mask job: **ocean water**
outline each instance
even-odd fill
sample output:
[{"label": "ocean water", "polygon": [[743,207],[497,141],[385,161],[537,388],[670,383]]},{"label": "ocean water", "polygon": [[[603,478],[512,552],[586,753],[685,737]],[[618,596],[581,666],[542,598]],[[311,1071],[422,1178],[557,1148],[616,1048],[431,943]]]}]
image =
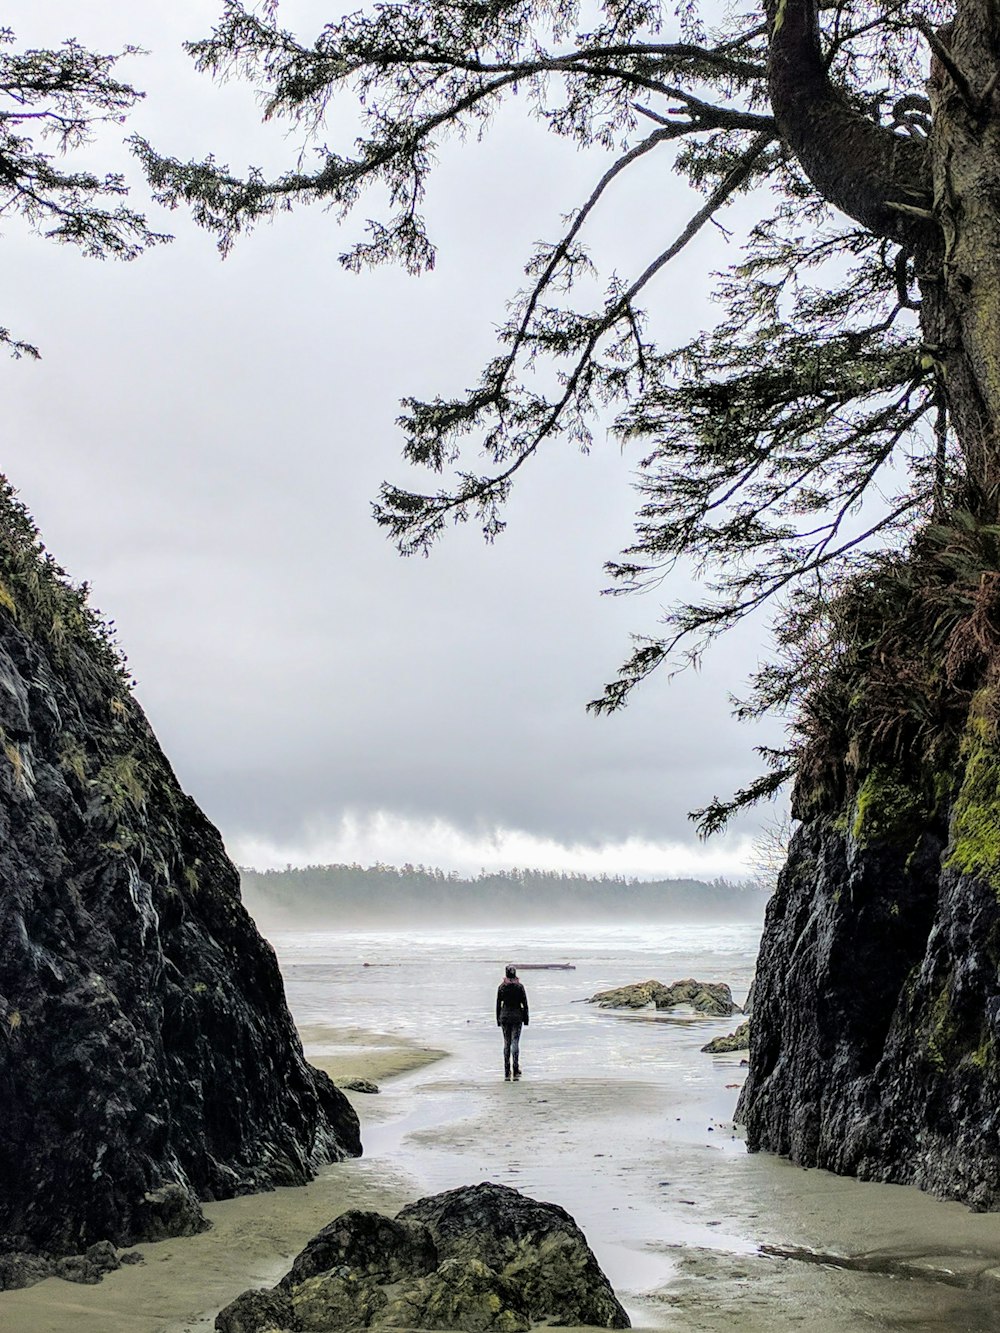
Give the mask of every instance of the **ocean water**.
[{"label": "ocean water", "polygon": [[472,929],[380,932],[282,932],[271,936],[281,962],[290,1007],[299,1025],[332,1023],[396,1034],[453,1052],[467,1078],[486,1079],[503,1068],[494,1014],[496,989],[506,965],[571,963],[573,971],[523,970],[533,1019],[521,1038],[525,1064],[535,1078],[570,1079],[587,1069],[594,1074],[647,1081],[654,1067],[663,1081],[695,1079],[710,1066],[697,1055],[708,1037],[733,1029],[733,1021],[687,1016],[682,1020],[665,1013],[611,1014],[585,1002],[596,991],[652,977],[667,983],[687,977],[730,984],[738,1004],[744,999],[753,975],[760,930],[749,925],[566,925],[521,931]]}]

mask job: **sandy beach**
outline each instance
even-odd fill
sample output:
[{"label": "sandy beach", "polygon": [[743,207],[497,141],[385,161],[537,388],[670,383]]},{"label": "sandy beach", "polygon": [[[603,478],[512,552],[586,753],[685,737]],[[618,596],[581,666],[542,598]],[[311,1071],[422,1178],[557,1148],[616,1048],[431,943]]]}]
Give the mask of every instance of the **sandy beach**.
[{"label": "sandy beach", "polygon": [[[525,1034],[521,1083],[504,1083],[488,1002],[495,969],[475,955],[466,965],[453,941],[448,986],[430,1020],[420,1005],[442,952],[436,941],[424,963],[410,937],[400,948],[406,967],[363,968],[372,944],[308,942],[324,961],[284,959],[291,1001],[309,1058],[338,1081],[367,1077],[381,1086],[379,1095],[349,1093],[361,1119],[365,1157],[327,1167],[312,1184],[205,1206],[213,1228],[198,1237],[141,1245],[144,1263],[120,1269],[92,1288],[52,1279],[26,1290],[0,1294],[0,1328],[28,1333],[208,1333],[218,1310],[246,1287],[274,1284],[309,1238],[346,1208],[373,1208],[390,1213],[423,1195],[488,1178],[564,1206],[578,1221],[638,1331],[776,1333],[807,1327],[814,1333],[856,1333],[859,1329],[929,1333],[997,1333],[1000,1292],[1000,1214],[979,1215],[905,1187],[873,1185],[797,1168],[772,1156],[748,1155],[731,1119],[744,1074],[739,1055],[701,1055],[703,1042],[732,1026],[730,1020],[650,1013],[620,1014],[581,1004],[578,997],[626,974],[618,956],[584,965],[584,941],[577,941],[578,973],[536,973],[530,983],[534,1021]],[[670,974],[731,975],[744,986],[750,965],[734,959],[679,956]],[[320,1019],[333,1012],[355,1016],[355,1026],[334,1028]]]},{"label": "sandy beach", "polygon": [[[773,1156],[747,1154],[737,1128],[718,1115],[743,1077],[738,1054],[711,1060],[717,1092],[676,1100],[664,1119],[661,1086],[631,1082],[625,1095],[615,1080],[581,1076],[566,1084],[531,1078],[512,1089],[498,1080],[477,1091],[478,1113],[468,1116],[469,1091],[446,1062],[417,1074],[422,1089],[401,1118],[368,1127],[373,1150],[391,1161],[407,1156],[436,1190],[455,1183],[446,1172],[462,1171],[466,1183],[490,1176],[489,1149],[511,1093],[518,1098],[517,1149],[506,1158],[502,1181],[566,1206],[581,1225],[638,1331],[681,1333],[764,1333],[808,1327],[811,1333],[858,1333],[858,1329],[918,1330],[922,1333],[995,1333],[1000,1324],[1000,1214],[976,1214],[908,1187],[871,1184],[798,1167]],[[562,1180],[541,1181],[537,1162],[553,1138],[560,1146]],[[617,1184],[613,1191],[587,1168],[596,1156]],[[650,1116],[659,1119],[659,1135],[649,1137]],[[454,1118],[442,1115],[450,1101]]]},{"label": "sandy beach", "polygon": [[[646,1245],[616,1244],[618,1206],[609,1207],[607,1235],[587,1233],[640,1330],[758,1331],[806,1326],[821,1333],[855,1333],[860,1328],[978,1332],[996,1329],[995,1301],[1000,1292],[1000,1216],[975,1214],[902,1187],[864,1185],[767,1157],[747,1156],[725,1121],[712,1122],[726,1149],[706,1150],[698,1142],[708,1108],[693,1102],[680,1107],[663,1139],[634,1154],[627,1120],[649,1113],[658,1094],[652,1086],[629,1085],[627,1106],[613,1081],[582,1077],[558,1089],[543,1080],[512,1086],[496,1080],[486,1088],[480,1115],[462,1114],[467,1090],[442,1052],[382,1033],[336,1031],[316,1025],[302,1030],[309,1055],[336,1079],[365,1077],[385,1084],[380,1095],[351,1094],[372,1156],[327,1167],[311,1185],[206,1205],[213,1229],[200,1236],[139,1246],[145,1263],[123,1268],[92,1288],[50,1279],[29,1289],[0,1294],[0,1324],[16,1333],[206,1333],[220,1308],[246,1287],[276,1282],[304,1243],[339,1212],[357,1207],[394,1212],[426,1189],[403,1165],[407,1156],[433,1175],[436,1153],[466,1165],[467,1184],[479,1178],[499,1109],[517,1095],[522,1154],[530,1157],[540,1136],[566,1135],[567,1152],[579,1160],[578,1132],[613,1157],[617,1128],[626,1196],[634,1197]],[[644,1215],[643,1187],[654,1176],[662,1193],[663,1211]],[[731,1095],[739,1057],[715,1060],[720,1086]],[[559,1124],[554,1125],[549,1108],[559,1098]]]}]

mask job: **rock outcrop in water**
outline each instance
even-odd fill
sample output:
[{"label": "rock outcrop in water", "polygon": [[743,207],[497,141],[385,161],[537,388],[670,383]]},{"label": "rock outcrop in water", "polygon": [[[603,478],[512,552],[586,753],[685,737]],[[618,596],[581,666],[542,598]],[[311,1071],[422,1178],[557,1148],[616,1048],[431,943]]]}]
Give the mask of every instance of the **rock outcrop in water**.
[{"label": "rock outcrop in water", "polygon": [[733,1000],[730,987],[723,983],[707,983],[686,979],[666,985],[654,979],[597,993],[590,997],[588,1002],[597,1004],[603,1008],[619,1008],[640,1009],[652,1006],[658,1010],[668,1010],[682,1006],[688,1006],[701,1013],[725,1017],[741,1012]]},{"label": "rock outcrop in water", "polygon": [[746,1020],[731,1033],[713,1039],[701,1048],[703,1053],[716,1054],[725,1054],[749,1049],[750,1041],[750,1021]]},{"label": "rock outcrop in water", "polygon": [[508,1187],[487,1182],[424,1198],[402,1210],[394,1220],[374,1212],[355,1210],[343,1214],[320,1232],[295,1259],[292,1269],[275,1289],[245,1292],[220,1313],[215,1323],[219,1333],[267,1333],[276,1329],[322,1333],[361,1328],[453,1329],[468,1332],[524,1333],[535,1324],[628,1328],[630,1323],[579,1228],[561,1207],[533,1200]]},{"label": "rock outcrop in water", "polygon": [[900,769],[872,769],[836,810],[809,810],[810,789],[800,780],[796,798],[803,819],[767,914],[757,973],[749,1076],[736,1115],[746,1124],[749,1147],[785,1154],[795,1161],[873,1180],[910,1183],[981,1209],[1000,1208],[1000,760],[997,682],[974,696],[959,753],[933,784],[903,781]]},{"label": "rock outcrop in water", "polygon": [[360,1152],[357,1119],[346,1098],[306,1062],[287,1008],[274,954],[240,904],[238,877],[213,826],[180,787],[128,685],[127,674],[101,623],[41,547],[24,511],[5,485],[0,494],[0,1183],[0,1252],[70,1254],[106,1240],[119,1244],[196,1230],[205,1225],[197,1202],[310,1179],[318,1163]]}]

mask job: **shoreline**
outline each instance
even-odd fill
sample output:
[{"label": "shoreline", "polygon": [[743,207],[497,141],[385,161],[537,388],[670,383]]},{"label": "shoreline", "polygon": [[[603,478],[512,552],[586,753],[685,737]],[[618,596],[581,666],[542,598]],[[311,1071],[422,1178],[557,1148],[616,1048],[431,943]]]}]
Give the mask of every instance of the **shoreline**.
[{"label": "shoreline", "polygon": [[[20,1291],[0,1293],[0,1326],[32,1333],[211,1333],[216,1313],[244,1289],[274,1285],[309,1238],[350,1207],[391,1214],[422,1195],[489,1177],[565,1207],[574,1216],[631,1316],[635,1333],[765,1333],[806,1326],[819,1333],[910,1328],[925,1333],[991,1333],[1000,1284],[1000,1214],[978,1214],[904,1186],[872,1184],[794,1166],[784,1158],[746,1154],[725,1117],[741,1073],[735,1056],[709,1057],[714,1094],[676,1101],[665,1118],[661,1084],[582,1073],[553,1082],[540,1070],[518,1085],[504,1084],[496,1074],[471,1086],[461,1056],[390,1034],[316,1026],[301,1029],[307,1059],[335,1077],[392,1081],[384,1096],[347,1092],[361,1119],[366,1156],[326,1166],[311,1183],[204,1205],[213,1229],[196,1236],[139,1245],[145,1263],[116,1270],[94,1287],[52,1279]],[[585,1170],[588,1157],[604,1158],[624,1182],[628,1213],[584,1206],[584,1194],[599,1198],[606,1187]],[[517,1097],[522,1150],[504,1165],[492,1154],[493,1131]],[[571,1176],[527,1170],[555,1134],[581,1169]]]},{"label": "shoreline", "polygon": [[[249,1287],[273,1285],[288,1269],[294,1256],[326,1224],[351,1207],[394,1213],[417,1196],[412,1180],[397,1166],[360,1157],[322,1167],[313,1182],[202,1205],[212,1228],[198,1235],[136,1245],[145,1262],[120,1268],[90,1287],[51,1277],[29,1288],[0,1293],[0,1326],[22,1333],[193,1333],[213,1330],[216,1312]],[[449,1053],[385,1034],[312,1025],[300,1031],[307,1059],[334,1079],[367,1078],[377,1083],[411,1073],[444,1058]],[[362,1120],[362,1130],[384,1118],[379,1096],[344,1091]]]}]

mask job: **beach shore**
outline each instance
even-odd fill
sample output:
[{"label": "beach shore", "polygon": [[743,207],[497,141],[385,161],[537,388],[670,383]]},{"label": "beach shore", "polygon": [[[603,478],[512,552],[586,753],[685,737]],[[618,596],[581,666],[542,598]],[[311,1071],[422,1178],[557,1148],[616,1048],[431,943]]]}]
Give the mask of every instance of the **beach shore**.
[{"label": "beach shore", "polygon": [[[318,1230],[349,1208],[369,1208],[393,1214],[417,1195],[412,1183],[399,1169],[360,1158],[325,1167],[311,1184],[203,1205],[213,1228],[199,1235],[137,1246],[145,1262],[116,1270],[95,1286],[83,1286],[52,1278],[27,1289],[0,1293],[0,1327],[13,1333],[179,1333],[201,1333],[212,1328],[219,1309],[248,1287],[271,1285],[287,1271],[295,1255]],[[364,1077],[377,1083],[421,1068],[441,1058],[445,1052],[384,1034],[326,1028],[316,1025],[300,1031],[308,1059],[337,1081]],[[380,1096],[347,1092],[362,1118],[363,1142],[366,1125],[380,1119]]]},{"label": "beach shore", "polygon": [[402,1036],[367,1031],[363,1029],[336,1029],[318,1024],[300,1026],[299,1033],[307,1058],[312,1065],[327,1073],[337,1085],[361,1078],[378,1083],[419,1069],[444,1057],[448,1052],[435,1047],[423,1046]]},{"label": "beach shore", "polygon": [[[92,1288],[51,1279],[23,1291],[0,1293],[0,1328],[29,1333],[209,1333],[218,1310],[246,1288],[274,1284],[312,1235],[347,1208],[371,1208],[391,1214],[422,1194],[491,1177],[568,1208],[581,1224],[639,1332],[766,1333],[808,1327],[812,1333],[856,1333],[860,1328],[928,1333],[995,1333],[1000,1281],[1000,1215],[974,1214],[906,1187],[863,1184],[746,1151],[724,1115],[742,1075],[738,1055],[712,1058],[713,1096],[681,1096],[665,1111],[662,1085],[581,1074],[558,1082],[531,1072],[521,1084],[505,1084],[497,1074],[471,1087],[461,1060],[402,1038],[358,1029],[344,1032],[318,1026],[301,1029],[308,1056],[337,1081],[356,1077],[386,1083],[383,1095],[349,1093],[359,1113],[367,1156],[327,1167],[310,1185],[205,1205],[213,1229],[199,1236],[139,1246],[145,1262],[118,1270]],[[540,1166],[547,1154],[555,1162],[550,1172]]]},{"label": "beach shore", "polygon": [[[426,1070],[403,1118],[370,1128],[369,1139],[382,1160],[408,1161],[422,1173],[427,1192],[485,1178],[498,1178],[489,1156],[498,1148],[496,1126],[505,1122],[517,1145],[507,1153],[501,1181],[567,1208],[584,1230],[638,1333],[780,1333],[805,1327],[812,1333],[858,1333],[858,1329],[936,1333],[997,1333],[1000,1292],[1000,1214],[978,1214],[905,1186],[872,1184],[803,1168],[767,1154],[747,1154],[736,1126],[722,1118],[744,1073],[737,1054],[711,1059],[718,1090],[713,1099],[679,1098],[666,1110],[659,1085],[582,1075],[557,1083],[532,1074],[513,1088],[497,1078],[472,1093],[449,1062]],[[553,1141],[562,1145],[551,1174],[538,1166]],[[510,1119],[511,1097],[517,1097],[516,1119]],[[600,1174],[589,1166],[601,1158]]]}]

